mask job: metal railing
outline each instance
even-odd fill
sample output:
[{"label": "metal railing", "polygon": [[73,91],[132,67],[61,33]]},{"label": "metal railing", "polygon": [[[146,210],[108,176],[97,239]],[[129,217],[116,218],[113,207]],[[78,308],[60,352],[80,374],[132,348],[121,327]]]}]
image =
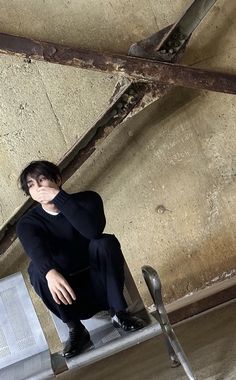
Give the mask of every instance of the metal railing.
[{"label": "metal railing", "polygon": [[168,351],[170,358],[172,367],[176,367],[181,364],[189,380],[197,380],[196,376],[193,373],[188,360],[178,339],[173,329],[164,306],[162,297],[161,288],[162,288],[160,279],[155,269],[150,266],[146,265],[142,267],[142,273],[146,283],[155,305],[156,309],[156,316],[162,330],[162,332],[166,340]]}]

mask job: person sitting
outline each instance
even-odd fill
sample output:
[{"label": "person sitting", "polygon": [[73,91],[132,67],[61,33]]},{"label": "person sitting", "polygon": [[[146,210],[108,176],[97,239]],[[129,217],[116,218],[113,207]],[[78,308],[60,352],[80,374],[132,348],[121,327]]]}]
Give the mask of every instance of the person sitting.
[{"label": "person sitting", "polygon": [[31,259],[28,270],[31,284],[48,309],[69,326],[69,337],[63,350],[63,356],[70,358],[84,351],[90,343],[90,334],[80,320],[89,319],[98,312],[104,310],[109,310],[114,327],[133,332],[146,326],[143,320],[127,312],[127,304],[123,294],[124,284],[124,259],[119,241],[114,235],[103,233],[106,222],[104,211],[103,202],[99,194],[93,191],[86,191],[69,194],[62,189],[62,177],[58,166],[49,161],[39,160],[30,163],[21,173],[19,179],[21,189],[34,200],[38,203],[21,217],[17,225],[17,234],[26,253]]}]

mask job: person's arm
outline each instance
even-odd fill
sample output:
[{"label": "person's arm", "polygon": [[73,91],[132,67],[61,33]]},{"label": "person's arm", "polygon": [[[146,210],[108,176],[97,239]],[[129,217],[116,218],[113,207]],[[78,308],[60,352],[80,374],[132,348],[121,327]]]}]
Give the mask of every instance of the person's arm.
[{"label": "person's arm", "polygon": [[51,251],[47,241],[47,237],[45,235],[44,231],[39,226],[35,226],[29,221],[20,221],[17,225],[16,231],[19,239],[26,253],[31,259],[35,266],[42,276],[46,277],[45,276],[50,269],[57,269],[57,265],[55,263],[52,258]]},{"label": "person's arm", "polygon": [[48,281],[48,286],[54,300],[58,304],[71,304],[72,300],[76,299],[75,293],[66,280],[57,269],[57,266],[53,260],[51,256],[50,248],[47,243],[47,239],[44,233],[40,227],[32,226],[31,222],[22,222],[20,221],[17,226],[17,234],[26,253],[31,259],[34,265],[42,276],[46,277],[47,283]]},{"label": "person's arm", "polygon": [[57,270],[53,269],[50,269],[46,275],[48,286],[54,300],[57,304],[61,304],[61,302],[66,305],[68,304],[72,304],[72,300],[76,300],[76,296],[73,290],[69,284],[66,280]]},{"label": "person's arm", "polygon": [[42,228],[33,225],[27,221],[21,221],[17,224],[16,231],[17,235],[26,253],[31,259],[35,266],[42,276],[46,276],[47,272],[51,269],[57,269],[57,265],[53,260],[51,253],[51,250],[47,242],[47,237],[44,232]]},{"label": "person's arm", "polygon": [[54,203],[55,205],[71,224],[76,229],[85,237],[89,239],[99,238],[105,227],[106,222],[104,212],[102,199],[96,192],[90,191],[81,192],[76,194],[69,194],[62,190],[56,189],[52,187],[46,187],[42,186],[38,188],[37,197],[37,201],[42,204]]},{"label": "person's arm", "polygon": [[96,192],[90,191],[83,192],[76,194],[69,194],[62,190],[61,190],[52,201],[55,205],[71,224],[85,237],[89,239],[99,238],[103,231],[106,223],[102,199]]}]

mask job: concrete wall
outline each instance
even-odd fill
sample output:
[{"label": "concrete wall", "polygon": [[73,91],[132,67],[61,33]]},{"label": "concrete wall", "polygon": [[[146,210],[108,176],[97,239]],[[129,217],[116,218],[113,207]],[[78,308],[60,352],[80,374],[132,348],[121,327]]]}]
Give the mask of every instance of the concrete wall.
[{"label": "concrete wall", "polygon": [[[121,241],[124,253],[135,280],[145,301],[150,303],[140,270],[141,265],[148,263],[158,269],[164,285],[165,301],[169,302],[235,274],[236,264],[235,252],[236,202],[235,188],[236,156],[235,121],[236,97],[228,95],[183,89],[173,89],[169,95],[151,106],[119,128],[110,136],[99,151],[87,161],[78,173],[66,183],[65,190],[72,191],[94,189],[100,192],[104,199],[108,223],[106,232],[114,232]],[[107,105],[118,78],[111,76],[38,62],[26,63],[22,59],[0,55],[0,158],[1,162],[0,181],[0,225],[4,224],[24,201],[24,197],[17,188],[16,179],[22,167],[32,159],[48,159],[57,162],[71,146],[95,121]],[[176,20],[186,5],[186,1],[136,1],[98,0],[94,1],[14,0],[7,2],[0,0],[1,11],[0,18],[1,32],[9,33],[76,46],[126,53],[131,43],[146,37]],[[231,72],[235,71],[236,52],[234,43],[236,35],[234,24],[236,10],[233,2],[219,0],[192,38],[186,52],[184,60],[185,64],[221,69]],[[26,267],[26,260],[17,241],[1,260],[1,276]]]}]

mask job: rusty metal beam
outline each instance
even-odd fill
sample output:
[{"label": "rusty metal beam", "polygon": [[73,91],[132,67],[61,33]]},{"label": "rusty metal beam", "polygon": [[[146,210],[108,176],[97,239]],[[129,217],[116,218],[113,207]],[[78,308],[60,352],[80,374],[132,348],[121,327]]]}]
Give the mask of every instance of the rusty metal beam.
[{"label": "rusty metal beam", "polygon": [[[158,61],[171,62],[179,62],[183,55],[186,47],[190,39],[192,34],[199,24],[204,18],[217,0],[194,0],[184,12],[177,22],[157,32],[145,39],[131,45],[129,49],[128,55],[144,58],[153,59]],[[156,97],[153,92],[152,94],[148,93],[144,96],[142,103],[145,107],[161,97],[168,93],[171,87],[165,86],[165,92],[163,88],[161,96],[159,90]],[[140,111],[140,107],[138,104],[132,111],[132,116]]]},{"label": "rusty metal beam", "polygon": [[[78,141],[59,163],[63,174],[63,180],[65,181],[72,176],[75,172],[90,156],[112,131],[112,130],[129,117],[138,112],[153,101],[165,95],[170,90],[171,86],[163,86],[156,83],[138,83],[140,84],[132,83],[128,86],[120,85],[115,98],[108,109],[100,119],[84,137]],[[185,41],[180,48],[168,54],[157,51],[157,46],[159,50],[163,50],[165,44],[170,45],[173,40],[173,33],[179,30],[179,26],[186,22],[186,10],[179,21],[172,26],[167,27],[145,40],[133,45],[130,50],[130,53],[137,56],[139,54],[144,57],[148,56],[157,59],[163,59],[170,62],[179,60],[182,56],[191,33],[197,25],[192,18],[193,26],[189,25],[189,33],[185,33]],[[8,222],[0,231],[0,254],[5,252],[16,238],[15,229],[16,224],[19,219],[32,205],[32,201],[28,200]],[[30,62],[31,48],[24,53]],[[207,11],[201,8],[201,20],[209,9]],[[136,46],[141,47],[143,51],[137,51]],[[14,49],[14,46],[8,45],[9,49]],[[199,0],[195,0],[195,2],[199,4]],[[135,51],[131,49],[135,47]]]},{"label": "rusty metal beam", "polygon": [[13,54],[31,59],[39,60],[91,70],[100,71],[107,73],[119,74],[136,81],[151,82],[155,81],[159,84],[174,86],[180,86],[197,89],[201,89],[232,94],[236,94],[236,75],[194,68],[186,66],[134,57],[115,54],[111,54],[98,52],[80,48],[75,49],[61,45],[37,41],[5,34],[0,34],[0,53]]},{"label": "rusty metal beam", "polygon": [[[62,170],[63,182],[70,178],[95,151],[111,132],[133,113],[136,113],[146,106],[142,101],[146,94],[149,94],[149,102],[151,97],[154,100],[166,94],[169,88],[166,86],[158,86],[157,84],[143,83],[138,84],[127,81],[124,83],[121,82],[116,90],[116,94],[108,108],[101,117],[89,131],[79,140],[75,144],[59,163],[60,169]],[[16,225],[21,216],[35,204],[32,200],[28,199],[3,227],[0,231],[0,255],[6,252],[16,238]],[[161,30],[158,42],[166,35]],[[169,30],[169,27],[165,28],[165,32]]]},{"label": "rusty metal beam", "polygon": [[[147,105],[169,92],[171,86],[161,86],[155,83],[149,84],[137,84],[133,83],[117,92],[117,96],[115,100],[101,118],[94,126],[71,150],[59,164],[62,169],[64,182],[82,165],[113,130],[128,117],[138,112]],[[189,37],[196,26],[196,22],[195,18],[201,18],[206,14],[210,7],[215,1],[211,0],[195,0],[191,6],[192,10],[191,14],[193,26],[189,24],[188,10],[184,12],[182,18],[172,26],[164,29],[149,38],[134,45],[138,46],[139,50],[134,52],[131,47],[129,55],[151,58],[170,62],[174,62],[180,59],[184,50]],[[172,322],[177,322],[191,316],[234,298],[235,290],[235,285],[230,288],[187,306],[183,307],[179,310],[171,311],[169,317]],[[4,253],[14,241],[16,237],[15,230],[15,226],[20,216],[32,206],[32,201],[28,199],[0,232],[0,254]],[[186,26],[185,33],[181,30]],[[207,11],[201,7],[208,7]],[[176,46],[178,38],[180,43]],[[183,34],[186,38],[183,42]],[[145,96],[149,94],[146,101]],[[193,6],[196,8],[193,13]],[[140,47],[142,48],[140,55]]]},{"label": "rusty metal beam", "polygon": [[[72,176],[82,165],[100,146],[109,134],[127,118],[140,111],[151,102],[163,96],[169,91],[170,87],[168,86],[162,86],[155,83],[133,83],[126,81],[127,86],[122,82],[116,90],[116,95],[108,108],[101,117],[89,131],[79,140],[73,146],[62,159],[58,164],[62,171],[63,181],[64,182]],[[21,216],[33,206],[34,202],[29,199],[20,208],[0,230],[0,255],[5,253],[14,241],[16,238],[16,225]],[[160,38],[155,39],[159,43],[169,29],[167,26],[164,31],[160,31]],[[148,95],[148,102],[144,101],[146,95]]]}]

